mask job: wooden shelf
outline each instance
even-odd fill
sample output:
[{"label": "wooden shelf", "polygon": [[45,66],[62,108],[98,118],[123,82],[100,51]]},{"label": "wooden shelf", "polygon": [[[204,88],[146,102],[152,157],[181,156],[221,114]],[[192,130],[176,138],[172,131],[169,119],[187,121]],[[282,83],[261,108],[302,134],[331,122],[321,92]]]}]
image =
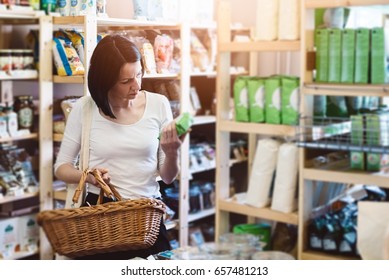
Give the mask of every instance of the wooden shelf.
[{"label": "wooden shelf", "polygon": [[216,121],[216,116],[210,115],[205,115],[201,116],[196,116],[194,117],[194,121],[193,125],[201,125],[215,123]]},{"label": "wooden shelf", "polygon": [[34,139],[38,139],[38,134],[36,133],[29,133],[31,134],[20,136],[10,137],[0,138],[0,143],[10,142],[15,141],[27,140]]},{"label": "wooden shelf", "polygon": [[215,214],[215,208],[211,208],[209,209],[205,209],[200,211],[196,213],[190,213],[188,216],[188,223],[193,222],[198,220]]},{"label": "wooden shelf", "polygon": [[270,52],[283,51],[298,51],[301,49],[300,45],[300,41],[254,41],[252,42],[236,42],[220,43],[218,50],[220,52],[262,52],[266,51]]},{"label": "wooden shelf", "polygon": [[176,22],[153,21],[139,20],[132,19],[128,19],[108,18],[110,17],[105,18],[101,17],[102,18],[97,18],[97,25],[100,27],[110,27],[108,28],[117,27],[132,27],[132,28],[145,30],[146,29],[165,29],[163,30],[172,29],[179,29],[181,25]]},{"label": "wooden shelf", "polygon": [[165,74],[145,74],[143,77],[143,79],[176,79],[180,76],[176,73],[167,73]]},{"label": "wooden shelf", "polygon": [[0,260],[17,260],[21,259],[35,255],[39,253],[39,249],[35,249],[37,250],[29,251],[22,251],[16,252],[11,256],[8,258],[1,257],[1,254],[0,256]]},{"label": "wooden shelf", "polygon": [[83,25],[85,22],[85,17],[83,16],[54,16],[53,19],[53,24],[56,25]]},{"label": "wooden shelf", "polygon": [[363,85],[353,84],[344,84],[338,83],[340,84],[326,83],[306,83],[302,89],[302,93],[308,95],[322,95],[345,96],[366,96],[385,97],[389,97],[389,84],[372,85],[372,84]]},{"label": "wooden shelf", "polygon": [[301,255],[301,259],[304,260],[360,260],[360,258],[359,257],[355,257],[344,255],[335,255],[327,254],[322,252],[308,251],[303,251]]},{"label": "wooden shelf", "polygon": [[56,83],[74,84],[83,84],[85,80],[84,76],[62,76],[54,75],[53,78],[53,82]]},{"label": "wooden shelf", "polygon": [[305,7],[310,9],[325,8],[350,7],[353,6],[362,6],[381,5],[385,5],[389,4],[387,0],[306,0],[305,3]]},{"label": "wooden shelf", "polygon": [[219,130],[228,132],[245,133],[252,133],[265,135],[282,136],[295,136],[296,134],[297,128],[293,126],[283,125],[277,125],[261,123],[250,123],[230,121],[218,121],[217,124]]},{"label": "wooden shelf", "polygon": [[307,180],[323,181],[328,182],[336,182],[348,184],[356,184],[375,185],[386,188],[389,188],[389,174],[377,173],[371,173],[347,169],[341,170],[324,170],[309,168],[305,168],[303,171],[303,178]]},{"label": "wooden shelf", "polygon": [[269,207],[259,208],[254,207],[243,204],[229,200],[219,200],[218,202],[220,210],[238,214],[240,214],[252,217],[264,219],[281,222],[291,224],[298,225],[298,216],[297,212],[291,213],[284,213],[277,211],[271,210]]},{"label": "wooden shelf", "polygon": [[0,10],[0,23],[3,24],[21,25],[32,24],[38,24],[39,22],[39,16],[44,15],[44,11],[31,11],[19,9],[20,10]]},{"label": "wooden shelf", "polygon": [[39,195],[39,192],[34,192],[32,193],[24,193],[23,195],[19,196],[5,196],[2,198],[0,198],[0,204],[3,204],[16,201],[23,200],[28,198],[35,197]]},{"label": "wooden shelf", "polygon": [[0,72],[0,80],[36,80],[38,77],[38,71],[36,70],[14,70],[9,72],[1,71]]}]

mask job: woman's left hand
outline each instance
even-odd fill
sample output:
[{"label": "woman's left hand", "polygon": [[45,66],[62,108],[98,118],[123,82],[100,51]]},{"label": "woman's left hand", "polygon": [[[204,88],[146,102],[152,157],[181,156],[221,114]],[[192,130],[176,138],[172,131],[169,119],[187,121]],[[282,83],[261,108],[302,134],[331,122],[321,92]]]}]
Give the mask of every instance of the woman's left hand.
[{"label": "woman's left hand", "polygon": [[186,135],[189,131],[183,135],[179,136],[178,138],[175,121],[173,119],[173,121],[163,128],[161,135],[160,145],[166,156],[178,156],[178,150],[181,146],[184,139]]}]

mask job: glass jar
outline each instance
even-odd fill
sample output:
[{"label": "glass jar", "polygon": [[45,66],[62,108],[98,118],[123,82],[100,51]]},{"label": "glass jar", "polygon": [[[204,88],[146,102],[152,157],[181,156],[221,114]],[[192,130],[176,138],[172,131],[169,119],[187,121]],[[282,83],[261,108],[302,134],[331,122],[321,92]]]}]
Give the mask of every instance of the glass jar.
[{"label": "glass jar", "polygon": [[24,50],[19,49],[15,49],[13,50],[12,51],[12,69],[15,70],[23,70],[24,66],[23,51]]},{"label": "glass jar", "polygon": [[3,49],[1,50],[0,51],[0,71],[8,71],[12,70],[12,51],[8,49]]},{"label": "glass jar", "polygon": [[33,125],[34,117],[34,112],[33,97],[30,95],[23,95],[19,96],[15,96],[14,105],[14,109],[18,116],[18,127],[21,129],[28,129],[31,131]]}]

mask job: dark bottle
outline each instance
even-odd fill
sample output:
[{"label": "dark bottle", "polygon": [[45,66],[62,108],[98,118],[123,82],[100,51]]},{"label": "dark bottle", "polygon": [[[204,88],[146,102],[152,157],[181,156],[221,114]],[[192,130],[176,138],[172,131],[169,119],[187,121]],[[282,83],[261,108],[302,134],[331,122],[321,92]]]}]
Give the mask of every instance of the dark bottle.
[{"label": "dark bottle", "polygon": [[15,96],[14,105],[14,109],[17,114],[18,118],[18,125],[19,129],[28,129],[31,131],[33,125],[34,119],[34,112],[33,97],[30,95],[22,95],[20,96]]}]

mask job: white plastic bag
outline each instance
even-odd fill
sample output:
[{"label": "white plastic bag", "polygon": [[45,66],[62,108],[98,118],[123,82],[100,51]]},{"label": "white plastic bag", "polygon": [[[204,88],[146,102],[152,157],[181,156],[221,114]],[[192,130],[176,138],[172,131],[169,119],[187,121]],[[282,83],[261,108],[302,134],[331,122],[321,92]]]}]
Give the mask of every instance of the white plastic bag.
[{"label": "white plastic bag", "polygon": [[389,215],[385,214],[389,212],[389,202],[360,201],[358,204],[357,236],[357,248],[363,260],[381,260],[388,256],[389,244],[388,228],[389,224]]}]

